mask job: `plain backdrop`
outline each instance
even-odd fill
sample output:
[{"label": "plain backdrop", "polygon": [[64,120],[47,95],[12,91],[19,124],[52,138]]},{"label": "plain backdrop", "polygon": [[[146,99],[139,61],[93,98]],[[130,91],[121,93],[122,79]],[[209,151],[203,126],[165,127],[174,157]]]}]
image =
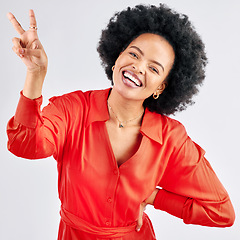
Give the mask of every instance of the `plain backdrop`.
[{"label": "plain backdrop", "polygon": [[[33,161],[18,158],[7,151],[6,123],[13,116],[25,78],[26,70],[24,65],[11,49],[12,45],[11,39],[17,35],[6,16],[7,12],[13,12],[24,28],[28,29],[29,23],[28,12],[30,8],[35,10],[39,28],[38,33],[49,59],[49,67],[43,90],[44,105],[48,104],[48,98],[79,89],[83,90],[108,88],[110,84],[105,75],[100,63],[96,48],[101,31],[107,24],[109,19],[115,12],[140,3],[150,4],[159,4],[159,1],[111,0],[92,1],[72,0],[65,1],[53,0],[14,0],[0,1],[0,79],[1,83],[0,92],[0,183],[0,240],[52,240],[57,238],[60,203],[58,199],[56,161],[52,158]],[[240,222],[239,218],[240,210],[240,158],[239,154],[240,118],[239,96],[240,84],[240,31],[239,27],[240,19],[240,0],[224,0],[165,0],[163,2],[178,11],[188,15],[205,43],[209,62],[205,83],[195,100],[196,105],[189,107],[186,111],[173,116],[184,124],[191,138],[207,151],[206,156],[231,197],[236,213],[236,221],[233,227],[223,229],[186,225],[179,219],[150,207],[146,209],[152,220],[158,240],[173,240],[177,239],[192,240],[208,239],[229,240],[240,240]]]}]

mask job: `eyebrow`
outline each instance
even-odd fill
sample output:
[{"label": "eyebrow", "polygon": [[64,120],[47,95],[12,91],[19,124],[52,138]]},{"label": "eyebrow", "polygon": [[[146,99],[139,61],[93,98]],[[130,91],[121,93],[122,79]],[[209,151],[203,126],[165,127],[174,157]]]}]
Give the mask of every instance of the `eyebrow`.
[{"label": "eyebrow", "polygon": [[[139,51],[142,56],[144,56],[144,54],[142,50],[136,46],[132,46],[129,48],[133,48]],[[162,64],[154,60],[151,60],[152,62],[160,66],[163,70],[164,72],[164,68]]]}]

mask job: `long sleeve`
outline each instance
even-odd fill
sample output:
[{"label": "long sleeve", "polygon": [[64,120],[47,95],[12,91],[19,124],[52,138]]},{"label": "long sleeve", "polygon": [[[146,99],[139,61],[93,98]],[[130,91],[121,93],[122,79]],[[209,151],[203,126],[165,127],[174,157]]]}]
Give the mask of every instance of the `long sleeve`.
[{"label": "long sleeve", "polygon": [[184,223],[189,224],[195,224],[214,227],[227,227],[233,225],[235,218],[234,210],[228,195],[209,163],[204,156],[205,153],[203,149],[195,143],[187,136],[187,139],[179,149],[173,153],[163,177],[159,184],[162,188],[157,195],[154,202],[154,207],[167,212],[175,216],[183,219]]},{"label": "long sleeve", "polygon": [[50,104],[41,111],[42,97],[37,99],[33,100],[27,98],[21,93],[15,116],[10,119],[7,126],[8,144],[8,150],[17,156],[30,159],[34,159],[45,158],[53,155],[56,159],[62,148],[66,134],[66,119],[65,115],[61,109],[61,105],[59,100],[55,102],[55,98],[50,99]]}]

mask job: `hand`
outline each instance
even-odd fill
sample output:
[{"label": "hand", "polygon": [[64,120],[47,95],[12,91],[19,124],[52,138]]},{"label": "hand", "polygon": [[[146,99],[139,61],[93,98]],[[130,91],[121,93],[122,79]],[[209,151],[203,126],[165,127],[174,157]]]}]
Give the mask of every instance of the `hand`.
[{"label": "hand", "polygon": [[26,66],[28,71],[30,72],[41,71],[46,71],[48,62],[47,56],[40,41],[39,40],[36,27],[37,27],[35,15],[33,10],[29,10],[30,26],[29,30],[25,31],[12,13],[8,13],[7,15],[13,26],[20,36],[19,38],[13,38],[13,50],[22,60]]},{"label": "hand", "polygon": [[156,188],[153,192],[146,200],[141,203],[139,212],[139,216],[137,222],[136,231],[139,232],[143,224],[143,212],[145,211],[146,207],[148,204],[153,205],[154,203],[155,198],[159,190],[159,189]]}]

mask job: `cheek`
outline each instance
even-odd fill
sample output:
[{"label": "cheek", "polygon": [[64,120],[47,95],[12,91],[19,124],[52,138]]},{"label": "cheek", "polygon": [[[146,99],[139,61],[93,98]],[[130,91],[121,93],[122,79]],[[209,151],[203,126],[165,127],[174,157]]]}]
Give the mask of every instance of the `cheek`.
[{"label": "cheek", "polygon": [[163,77],[155,76],[152,74],[147,77],[147,82],[146,80],[148,87],[150,87],[155,90],[155,89],[159,87],[164,80],[164,79]]},{"label": "cheek", "polygon": [[129,65],[133,63],[133,59],[130,58],[128,54],[123,52],[124,53],[120,54],[118,58],[116,59],[115,64],[116,68],[121,69],[121,68]]},{"label": "cheek", "polygon": [[122,68],[126,63],[125,59],[120,56],[116,61],[115,64],[116,70],[118,70]]}]

